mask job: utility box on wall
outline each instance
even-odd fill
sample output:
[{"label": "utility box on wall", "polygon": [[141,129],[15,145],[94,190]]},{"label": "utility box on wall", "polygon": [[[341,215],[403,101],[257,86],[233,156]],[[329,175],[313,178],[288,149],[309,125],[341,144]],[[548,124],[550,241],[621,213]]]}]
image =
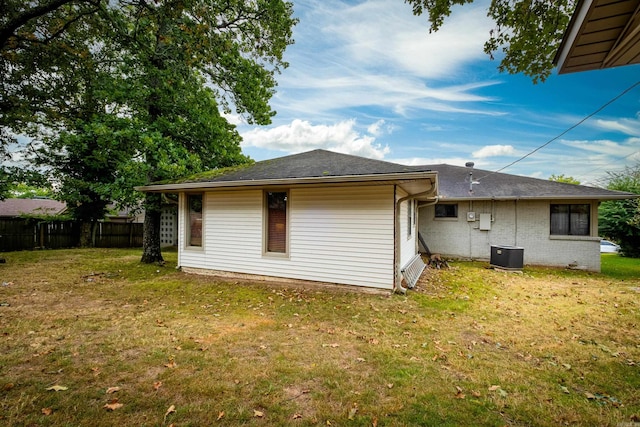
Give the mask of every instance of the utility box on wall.
[{"label": "utility box on wall", "polygon": [[491,230],[491,214],[480,214],[480,220],[479,229],[482,230]]},{"label": "utility box on wall", "polygon": [[509,270],[521,270],[523,267],[523,254],[524,248],[520,247],[503,245],[492,245],[491,248],[490,264],[491,266]]}]

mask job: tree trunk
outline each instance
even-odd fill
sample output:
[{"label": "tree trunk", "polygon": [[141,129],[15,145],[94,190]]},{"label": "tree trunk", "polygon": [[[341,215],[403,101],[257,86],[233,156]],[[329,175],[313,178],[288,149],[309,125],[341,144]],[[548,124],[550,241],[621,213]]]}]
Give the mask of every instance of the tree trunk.
[{"label": "tree trunk", "polygon": [[143,253],[141,262],[145,263],[164,262],[161,252],[160,238],[161,208],[161,194],[157,193],[146,193],[145,198],[145,213],[143,235]]},{"label": "tree trunk", "polygon": [[94,221],[81,221],[79,246],[82,248],[88,248],[93,247],[93,229]]}]

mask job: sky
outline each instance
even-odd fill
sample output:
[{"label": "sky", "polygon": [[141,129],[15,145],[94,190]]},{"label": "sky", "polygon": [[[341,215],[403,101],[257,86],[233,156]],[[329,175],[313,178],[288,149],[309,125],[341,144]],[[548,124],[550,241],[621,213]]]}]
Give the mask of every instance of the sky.
[{"label": "sky", "polygon": [[[270,104],[277,113],[270,126],[247,125],[240,117],[230,117],[243,137],[242,151],[257,161],[320,148],[403,164],[417,165],[446,163],[461,166],[471,160],[478,169],[499,170],[566,131],[640,80],[640,65],[560,75],[556,71],[543,83],[534,84],[529,76],[498,73],[498,60],[491,60],[482,50],[492,24],[486,16],[487,0],[456,8],[438,32],[429,34],[427,18],[413,16],[411,6],[399,0],[340,1],[336,0],[293,0],[294,12],[299,21],[294,30],[295,44],[288,48],[284,58],[290,65],[277,78],[278,86]],[[527,158],[502,171],[506,173],[546,179],[553,175],[572,176],[585,185],[601,185],[608,172],[617,172],[640,162],[640,84],[595,115]]]}]

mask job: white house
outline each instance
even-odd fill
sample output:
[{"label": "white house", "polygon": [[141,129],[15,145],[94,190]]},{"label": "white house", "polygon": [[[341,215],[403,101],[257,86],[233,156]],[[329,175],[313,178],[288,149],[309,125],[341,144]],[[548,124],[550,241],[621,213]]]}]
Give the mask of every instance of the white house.
[{"label": "white house", "polygon": [[[404,292],[403,270],[420,262],[418,232],[431,251],[452,257],[489,259],[492,244],[523,247],[525,264],[572,266],[598,271],[600,267],[597,209],[598,201],[638,197],[633,194],[477,170],[446,165],[407,166],[322,150],[262,161],[247,166],[214,171],[178,181],[141,187],[141,191],[179,193],[178,226],[178,264],[187,272],[259,278],[295,279]],[[416,272],[411,267],[404,276],[405,282],[411,284]]]},{"label": "white house", "polygon": [[140,187],[141,191],[168,192],[179,193],[178,238],[178,263],[186,272],[244,275],[250,277],[295,279],[390,290],[403,291],[401,270],[418,254],[416,208],[418,202],[433,203],[438,195],[436,173],[422,167],[413,167],[320,150],[264,161],[247,166],[205,174],[178,182]]}]

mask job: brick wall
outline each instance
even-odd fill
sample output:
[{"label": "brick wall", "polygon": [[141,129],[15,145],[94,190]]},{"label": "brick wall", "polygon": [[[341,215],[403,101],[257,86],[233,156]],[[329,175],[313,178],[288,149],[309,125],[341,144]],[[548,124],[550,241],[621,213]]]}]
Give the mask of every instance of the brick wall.
[{"label": "brick wall", "polygon": [[[458,203],[458,218],[434,218],[434,206],[419,208],[419,230],[432,252],[451,257],[489,260],[491,245],[510,245],[524,248],[524,263],[529,264],[565,267],[571,265],[593,271],[600,271],[599,238],[597,232],[597,201],[573,201],[569,203],[590,203],[592,207],[591,212],[591,236],[550,236],[550,201],[510,201],[466,201]],[[489,230],[480,230],[480,214],[490,214],[492,219]],[[475,212],[475,221],[467,221],[467,212]]]}]

